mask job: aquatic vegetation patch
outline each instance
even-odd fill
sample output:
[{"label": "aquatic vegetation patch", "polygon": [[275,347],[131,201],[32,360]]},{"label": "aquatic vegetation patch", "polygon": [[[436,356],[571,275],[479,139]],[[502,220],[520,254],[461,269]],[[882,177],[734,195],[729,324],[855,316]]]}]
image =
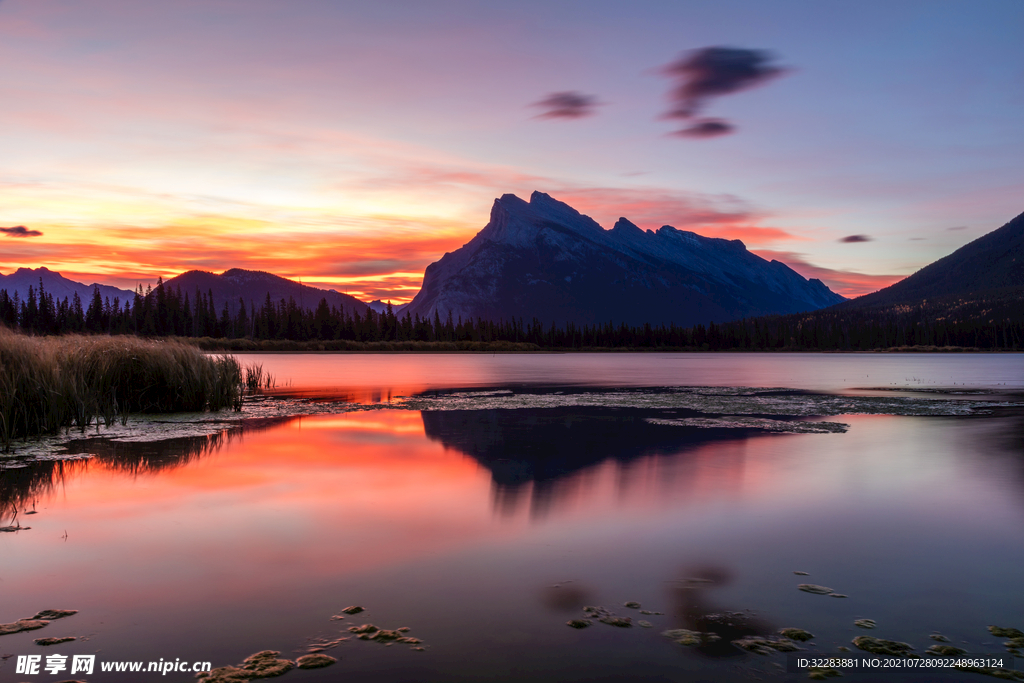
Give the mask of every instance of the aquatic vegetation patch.
[{"label": "aquatic vegetation patch", "polygon": [[654,387],[617,390],[525,391],[434,392],[395,399],[404,407],[417,410],[473,410],[569,407],[603,407],[688,410],[717,418],[724,416],[755,416],[816,417],[855,414],[884,415],[958,416],[988,413],[995,407],[1020,406],[1024,404],[1002,400],[984,400],[945,398],[940,395],[904,396],[885,396],[820,394],[776,388],[721,387]]},{"label": "aquatic vegetation patch", "polygon": [[410,630],[409,627],[401,627],[393,630],[383,629],[372,624],[364,624],[357,627],[351,627],[347,630],[356,635],[361,640],[370,640],[384,644],[398,643],[414,645],[418,645],[422,644],[422,640],[404,634]]},{"label": "aquatic vegetation patch", "polygon": [[12,623],[0,624],[0,636],[7,635],[32,630],[36,630],[44,627],[52,621],[60,619],[76,614],[78,610],[47,609],[39,612],[32,617],[20,619]]},{"label": "aquatic vegetation patch", "polygon": [[711,632],[703,632],[684,629],[670,629],[662,632],[661,635],[682,646],[693,647],[705,645],[717,642],[721,640],[718,634]]},{"label": "aquatic vegetation patch", "polygon": [[784,628],[779,630],[779,634],[788,639],[801,642],[809,641],[815,637],[813,634],[803,629],[789,627],[791,628]]},{"label": "aquatic vegetation patch", "polygon": [[279,651],[266,650],[254,654],[247,658],[238,666],[228,666],[216,668],[209,672],[197,673],[196,678],[208,683],[246,683],[251,680],[281,676],[296,667],[295,663],[290,660],[278,658]]},{"label": "aquatic vegetation patch", "polygon": [[296,664],[297,668],[302,669],[312,669],[323,668],[332,665],[338,661],[336,658],[319,653],[314,653],[297,657]]},{"label": "aquatic vegetation patch", "polygon": [[51,637],[35,639],[34,641],[37,645],[44,646],[49,646],[68,642],[75,641],[77,637],[69,636],[64,637]]},{"label": "aquatic vegetation patch", "polygon": [[789,640],[773,636],[764,637],[758,636],[750,636],[731,641],[733,645],[745,651],[763,655],[771,654],[774,652],[790,652],[801,650],[796,644]]},{"label": "aquatic vegetation patch", "polygon": [[588,618],[593,618],[604,624],[621,628],[628,628],[633,625],[631,617],[622,617],[617,615],[609,609],[599,606],[586,606],[582,609]]},{"label": "aquatic vegetation patch", "polygon": [[811,422],[792,420],[774,420],[755,417],[731,416],[718,418],[704,417],[671,419],[673,418],[646,418],[646,422],[657,425],[686,427],[706,429],[759,429],[770,432],[804,434],[845,433],[849,428],[848,424],[833,422]]},{"label": "aquatic vegetation patch", "polygon": [[876,654],[895,657],[906,656],[914,649],[912,645],[904,642],[894,641],[867,636],[858,636],[851,641],[859,649]]},{"label": "aquatic vegetation patch", "polygon": [[979,667],[958,665],[953,667],[962,671],[980,674],[990,676],[1001,680],[1014,681],[1024,681],[1024,672],[1000,667]]},{"label": "aquatic vegetation patch", "polygon": [[26,631],[39,629],[45,627],[50,621],[34,619],[20,619],[14,622],[0,624],[0,635],[7,635]]}]

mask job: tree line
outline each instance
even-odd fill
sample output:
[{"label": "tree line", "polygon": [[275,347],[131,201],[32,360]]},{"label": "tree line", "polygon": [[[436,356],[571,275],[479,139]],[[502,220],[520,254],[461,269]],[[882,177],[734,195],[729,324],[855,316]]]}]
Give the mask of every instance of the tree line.
[{"label": "tree line", "polygon": [[138,288],[130,300],[103,297],[97,287],[86,306],[77,295],[57,301],[40,280],[38,288],[30,287],[24,300],[0,288],[0,321],[7,327],[35,335],[92,334],[130,334],[148,337],[175,337],[310,341],[321,340],[459,342],[523,342],[554,349],[617,348],[716,350],[820,350],[853,351],[906,346],[967,347],[986,349],[1022,349],[1024,345],[1024,311],[1018,292],[995,296],[863,309],[839,306],[803,314],[765,316],[724,323],[687,327],[672,325],[629,325],[612,321],[601,324],[549,323],[521,318],[497,321],[434,316],[430,318],[396,314],[390,306],[380,314],[368,309],[365,314],[329,305],[324,298],[313,311],[297,305],[293,298],[272,301],[269,293],[261,305],[239,299],[235,306],[224,305],[217,312],[212,291],[187,293],[158,281],[156,288]]}]

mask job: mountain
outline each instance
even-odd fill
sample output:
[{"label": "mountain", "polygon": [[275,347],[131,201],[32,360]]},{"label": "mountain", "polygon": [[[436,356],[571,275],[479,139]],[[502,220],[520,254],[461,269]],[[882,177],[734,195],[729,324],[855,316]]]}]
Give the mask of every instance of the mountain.
[{"label": "mountain", "polygon": [[70,302],[76,292],[80,297],[83,307],[88,307],[93,295],[94,288],[98,287],[103,298],[113,301],[115,297],[119,298],[122,306],[134,296],[132,291],[95,283],[88,285],[68,279],[59,274],[44,267],[34,269],[22,268],[7,276],[0,275],[0,289],[5,289],[12,298],[16,291],[22,301],[26,300],[30,285],[38,292],[41,279],[45,291],[54,297],[55,303],[67,298]]},{"label": "mountain", "polygon": [[611,230],[605,230],[593,220],[544,193],[533,192],[529,203],[509,193],[494,201],[489,223],[467,244],[426,267],[422,289],[404,311],[422,317],[484,318],[494,320],[536,317],[546,324],[644,323],[690,325],[733,320],[748,316],[809,311],[844,301],[818,280],[807,280],[781,262],[765,260],[747,251],[741,241],[709,238],[668,226],[645,232],[622,217]]},{"label": "mountain", "polygon": [[857,309],[921,303],[927,300],[943,300],[967,297],[1003,299],[1007,297],[1024,300],[1024,212],[1000,228],[973,241],[945,257],[928,265],[910,276],[884,289],[849,301],[839,306],[840,309]]},{"label": "mountain", "polygon": [[[378,314],[386,312],[388,306],[388,302],[384,302],[379,299],[369,302],[368,307],[373,310]],[[405,304],[400,305],[392,305],[392,313],[397,316],[405,308]]]},{"label": "mountain", "polygon": [[330,307],[343,308],[348,315],[357,310],[361,316],[365,316],[368,309],[367,305],[351,296],[334,291],[316,288],[265,272],[239,269],[230,269],[219,275],[204,271],[194,270],[183,273],[164,282],[165,287],[180,288],[182,293],[192,297],[197,289],[205,295],[212,291],[215,310],[219,313],[227,302],[232,317],[237,313],[240,298],[246,302],[247,307],[262,307],[268,295],[275,306],[280,300],[292,298],[301,307],[313,311],[324,297]]}]

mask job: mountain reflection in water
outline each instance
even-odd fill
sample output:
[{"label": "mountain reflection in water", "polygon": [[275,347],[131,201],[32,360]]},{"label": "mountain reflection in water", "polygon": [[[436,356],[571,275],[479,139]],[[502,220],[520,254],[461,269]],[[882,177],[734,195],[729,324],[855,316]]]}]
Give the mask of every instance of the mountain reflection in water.
[{"label": "mountain reflection in water", "polygon": [[[473,458],[489,470],[492,478],[492,495],[496,513],[511,517],[527,500],[532,518],[542,518],[586,485],[587,471],[607,461],[615,463],[617,487],[624,491],[642,473],[639,468],[659,467],[658,457],[645,461],[649,456],[674,456],[658,474],[659,487],[679,489],[675,477],[686,475],[685,469],[698,469],[699,464],[686,458],[686,454],[697,455],[703,447],[714,444],[740,443],[751,438],[782,438],[758,429],[742,428],[699,428],[653,424],[647,419],[689,417],[690,411],[581,407],[538,409],[459,411],[425,411],[421,413],[426,437]],[[728,448],[718,455],[717,469],[731,468],[737,476],[743,463],[731,462]]]}]

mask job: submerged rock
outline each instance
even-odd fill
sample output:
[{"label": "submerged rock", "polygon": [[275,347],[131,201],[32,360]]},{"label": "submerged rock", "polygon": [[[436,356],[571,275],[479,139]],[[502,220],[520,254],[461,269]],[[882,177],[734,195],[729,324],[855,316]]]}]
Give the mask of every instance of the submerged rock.
[{"label": "submerged rock", "polygon": [[808,677],[812,680],[825,680],[829,678],[842,676],[842,673],[836,669],[828,667],[810,667],[808,670]]},{"label": "submerged rock", "polygon": [[309,654],[299,657],[296,661],[297,668],[302,669],[311,669],[322,668],[337,663],[337,659],[328,655],[316,653],[314,654]]},{"label": "submerged rock", "polygon": [[640,610],[640,614],[647,615],[663,615],[663,613],[657,611],[645,610]]},{"label": "submerged rock", "polygon": [[600,618],[599,622],[616,627],[627,628],[632,626],[632,621],[630,617],[622,617],[609,614]]},{"label": "submerged rock", "polygon": [[35,639],[34,641],[37,645],[46,646],[54,645],[67,642],[75,641],[76,637],[69,636],[65,637],[51,637]]},{"label": "submerged rock", "polygon": [[644,620],[640,620],[637,623],[639,627],[645,628],[652,628],[653,624],[651,622]]},{"label": "submerged rock", "polygon": [[891,656],[907,656],[914,648],[908,643],[893,641],[867,636],[858,636],[851,641],[859,649],[876,654]]},{"label": "submerged rock", "polygon": [[774,652],[791,652],[801,650],[791,641],[773,636],[766,637],[754,636],[749,636],[737,640],[733,640],[732,644],[737,647],[746,651],[764,655],[772,654]]},{"label": "submerged rock", "polygon": [[837,593],[832,593],[828,596],[835,598],[847,598],[849,597],[845,594]]},{"label": "submerged rock", "polygon": [[858,619],[853,622],[858,627],[864,629],[872,629],[876,628],[876,622],[871,619]]},{"label": "submerged rock", "polygon": [[566,622],[567,625],[573,628],[577,629],[581,629],[586,628],[590,626],[592,622],[588,620],[582,619],[573,619]]},{"label": "submerged rock", "polygon": [[802,571],[793,571],[794,576],[795,575],[804,576],[808,576],[809,574],[808,572]]},{"label": "submerged rock", "polygon": [[937,644],[927,648],[926,653],[935,656],[956,656],[964,654],[967,652],[965,649],[959,648],[951,645]]},{"label": "submerged rock", "polygon": [[364,611],[364,607],[353,605],[340,610],[345,614],[353,615]]},{"label": "submerged rock", "polygon": [[721,639],[716,633],[695,631],[684,629],[672,629],[661,632],[661,635],[668,638],[679,645],[686,646],[699,646],[716,642]]},{"label": "submerged rock", "polygon": [[835,593],[834,589],[814,584],[799,584],[797,588],[801,591],[816,594],[826,595]]},{"label": "submerged rock", "polygon": [[805,630],[797,628],[784,628],[779,630],[779,634],[786,638],[796,641],[805,642],[815,637],[813,634]]},{"label": "submerged rock", "polygon": [[265,650],[247,657],[239,667],[231,666],[219,667],[209,672],[201,672],[195,676],[206,683],[246,683],[254,679],[277,677],[282,675],[295,667],[295,663],[289,660],[278,658],[279,651]]},{"label": "submerged rock", "polygon": [[641,603],[634,601],[628,601],[624,603],[625,608],[636,609],[640,609]]},{"label": "submerged rock", "polygon": [[364,624],[357,627],[349,627],[347,631],[357,634],[369,634],[374,633],[380,629],[372,624]]},{"label": "submerged rock", "polygon": [[940,642],[947,642],[945,643],[951,642],[949,638],[941,634],[937,633],[932,633],[929,637],[934,640]]}]

